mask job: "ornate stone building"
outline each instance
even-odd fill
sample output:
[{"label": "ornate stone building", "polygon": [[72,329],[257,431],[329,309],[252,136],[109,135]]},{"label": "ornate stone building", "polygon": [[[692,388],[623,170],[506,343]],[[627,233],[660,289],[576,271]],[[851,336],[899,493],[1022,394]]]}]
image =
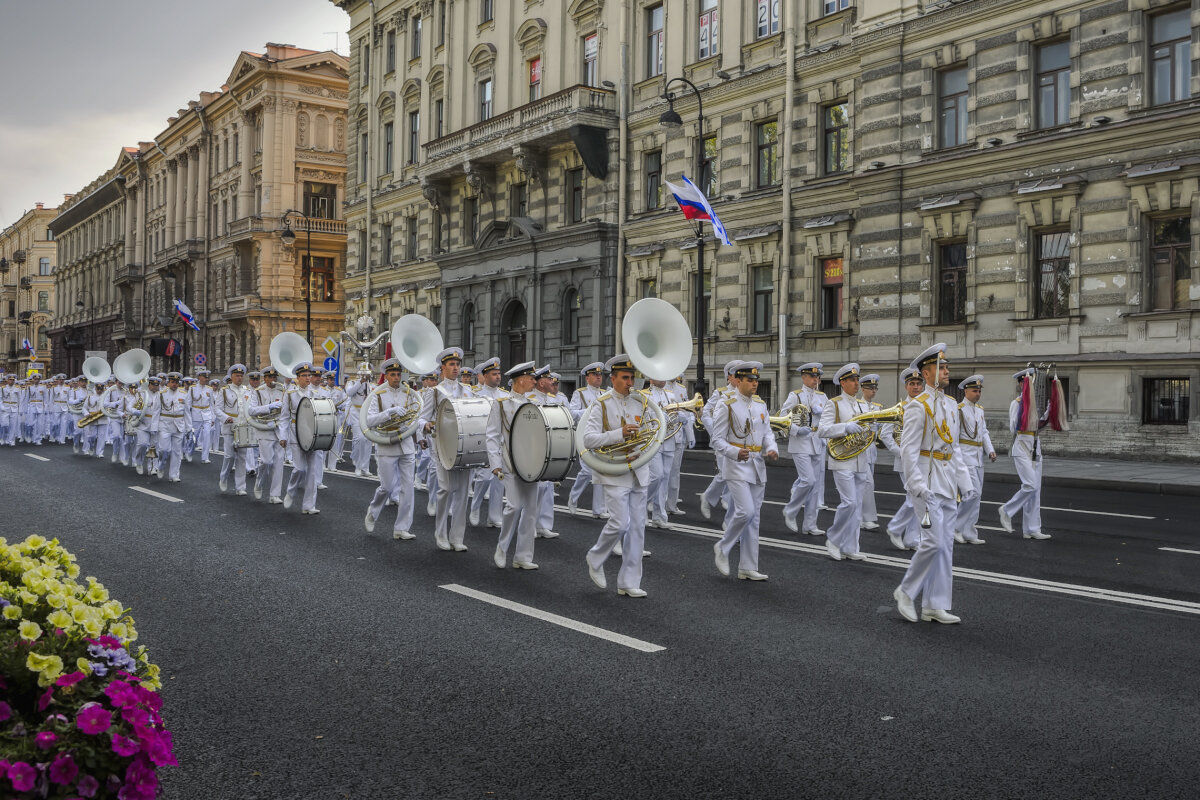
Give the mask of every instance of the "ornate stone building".
[{"label": "ornate stone building", "polygon": [[[203,92],[175,115],[156,139],[123,151],[111,177],[55,220],[65,233],[72,264],[83,258],[89,267],[102,269],[97,295],[117,297],[110,326],[100,332],[112,342],[112,354],[140,346],[154,354],[156,367],[191,370],[199,353],[216,373],[233,363],[266,364],[271,337],[283,330],[308,331],[317,350],[326,335],[340,332],[344,302],[340,289],[345,253],[345,222],[341,219],[346,141],[346,59],[337,54],[268,43],[263,53],[242,52],[220,92]],[[95,212],[107,214],[113,193],[120,195],[115,240],[106,240],[101,265],[88,248],[98,243],[84,236],[82,249],[75,249],[72,231],[91,222]],[[86,309],[62,319],[61,338],[89,324]],[[173,307],[176,298],[188,305],[200,325],[198,333],[187,328]],[[285,245],[279,236],[286,226],[297,234],[293,246]],[[63,296],[79,288],[68,282]],[[91,195],[106,192],[84,208]]]},{"label": "ornate stone building", "polygon": [[[592,283],[572,274],[584,301],[575,318],[598,310],[596,358],[620,348],[615,324],[632,301],[652,293],[677,304],[693,323],[700,247],[661,184],[686,173],[713,199],[735,246],[704,242],[709,382],[729,357],[755,358],[767,365],[761,392],[777,408],[802,362],[817,359],[833,367],[852,360],[886,376],[880,400],[897,399],[899,370],[928,343],[946,341],[957,379],[982,371],[993,428],[1005,431],[1012,372],[1031,361],[1053,363],[1065,384],[1072,432],[1046,438],[1047,449],[1099,453],[1147,452],[1194,459],[1200,439],[1194,409],[1200,377],[1200,266],[1195,239],[1200,230],[1200,147],[1188,133],[1197,121],[1197,0],[753,0],[387,3],[342,0],[352,19],[353,142],[368,145],[364,174],[392,176],[355,189],[357,152],[351,152],[351,227],[399,198],[416,228],[416,256],[372,278],[373,303],[408,297],[440,321],[449,341],[466,340],[471,310],[476,338],[508,360],[505,305],[519,287],[525,292],[526,326],[545,341],[528,355],[570,369],[574,364],[550,347],[568,315],[522,243],[524,215],[543,225],[530,244],[566,231],[574,168],[597,152],[545,115],[549,99],[602,135],[609,158],[604,181],[586,172],[584,225],[597,225],[597,238],[583,247],[602,265]],[[421,147],[399,148],[391,172],[373,169],[371,142],[387,142],[386,121],[399,131],[417,111]],[[663,127],[668,92],[683,127]],[[530,144],[545,181],[522,167]],[[540,136],[572,136],[572,149]],[[351,241],[351,269],[364,263]],[[408,51],[417,28],[423,51]],[[373,228],[361,248],[381,238]]]},{"label": "ornate stone building", "polygon": [[[26,212],[16,221],[0,232],[0,369],[24,376],[36,368],[45,376],[50,358],[50,347],[47,332],[55,317],[56,309],[61,308],[54,295],[54,274],[57,261],[53,236],[47,226],[57,213],[54,208],[46,209],[43,203],[37,203],[35,208]],[[32,353],[21,346],[26,339],[34,346]]]}]

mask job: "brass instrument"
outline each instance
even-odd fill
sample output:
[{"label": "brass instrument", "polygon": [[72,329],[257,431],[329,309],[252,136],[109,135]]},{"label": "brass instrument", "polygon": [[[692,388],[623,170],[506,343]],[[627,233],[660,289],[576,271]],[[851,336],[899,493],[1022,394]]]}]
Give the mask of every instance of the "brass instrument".
[{"label": "brass instrument", "polygon": [[[859,433],[828,440],[827,447],[829,455],[836,460],[843,461],[853,459],[875,444],[877,435],[874,430],[868,429]],[[891,407],[856,415],[847,421],[858,423],[864,422],[897,424],[903,422],[904,403],[900,402]]]},{"label": "brass instrument", "polygon": [[691,400],[668,404],[662,406],[663,411],[668,415],[668,424],[664,439],[672,439],[684,425],[678,416],[678,411],[686,411],[696,414],[704,407],[704,400],[701,394],[697,392]]},{"label": "brass instrument", "polygon": [[[637,433],[632,437],[617,443],[591,448],[590,452],[604,457],[611,458],[622,455],[630,455],[641,450],[657,439],[661,440],[659,433],[662,428],[662,424],[659,417],[650,413],[642,422]],[[646,411],[650,411],[649,405]]]},{"label": "brass instrument", "polygon": [[772,416],[768,418],[772,429],[776,434],[789,434],[791,426],[796,426],[808,428],[812,427],[812,413],[810,408],[802,403],[791,408],[789,413],[785,414],[781,411],[780,416]]},{"label": "brass instrument", "polygon": [[[409,409],[403,413],[393,413],[389,419],[372,429],[378,433],[389,434],[400,432],[412,424],[420,412],[422,407],[419,402],[415,405],[410,405]],[[399,407],[393,407],[392,411],[397,412]]]},{"label": "brass instrument", "polygon": [[106,416],[104,411],[101,409],[92,412],[84,416],[78,421],[77,426],[81,428],[87,427],[102,419]]}]

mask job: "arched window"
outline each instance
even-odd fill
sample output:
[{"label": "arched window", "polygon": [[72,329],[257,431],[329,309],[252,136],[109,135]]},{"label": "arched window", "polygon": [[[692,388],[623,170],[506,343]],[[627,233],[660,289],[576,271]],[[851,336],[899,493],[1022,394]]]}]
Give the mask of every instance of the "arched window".
[{"label": "arched window", "polygon": [[563,328],[562,336],[564,345],[576,345],[579,341],[579,336],[581,300],[581,296],[578,290],[572,287],[564,293],[562,316]]},{"label": "arched window", "polygon": [[520,301],[513,301],[506,308],[502,318],[501,337],[506,364],[513,365],[519,364],[526,361],[526,346],[527,318],[525,306]]},{"label": "arched window", "polygon": [[465,304],[462,314],[462,334],[461,345],[464,351],[473,351],[476,349],[475,334],[475,308],[473,303],[469,302]]}]

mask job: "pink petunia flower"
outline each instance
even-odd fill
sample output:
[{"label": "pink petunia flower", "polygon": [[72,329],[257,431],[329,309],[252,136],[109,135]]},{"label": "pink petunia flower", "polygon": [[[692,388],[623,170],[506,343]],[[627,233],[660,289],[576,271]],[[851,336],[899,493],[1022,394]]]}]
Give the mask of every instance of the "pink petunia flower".
[{"label": "pink petunia flower", "polygon": [[113,732],[112,739],[112,751],[118,755],[124,757],[134,756],[139,750],[140,746],[139,742],[132,738],[126,737]]},{"label": "pink petunia flower", "polygon": [[76,789],[82,798],[90,798],[94,797],[99,789],[99,781],[93,776],[89,774],[84,774],[78,781],[76,785]]},{"label": "pink petunia flower", "polygon": [[8,767],[8,777],[16,791],[22,792],[31,791],[34,787],[35,781],[37,774],[36,769],[26,762],[15,762]]},{"label": "pink petunia flower", "polygon": [[173,752],[171,732],[164,730],[148,742],[146,746],[146,752],[152,762],[157,766],[178,766],[178,762]]},{"label": "pink petunia flower", "polygon": [[57,737],[52,731],[44,731],[39,733],[35,737],[35,745],[42,750],[47,750],[51,748],[57,739]]},{"label": "pink petunia flower", "polygon": [[112,715],[98,703],[92,702],[84,705],[79,712],[76,719],[76,726],[85,734],[94,735],[106,732],[112,725]]},{"label": "pink petunia flower", "polygon": [[51,764],[49,770],[49,778],[52,783],[63,785],[70,785],[75,779],[79,772],[78,767],[72,757],[69,753],[62,753]]},{"label": "pink petunia flower", "polygon": [[44,711],[49,706],[53,699],[53,695],[54,687],[49,687],[40,697],[37,704],[38,711]]},{"label": "pink petunia flower", "polygon": [[77,671],[72,673],[61,676],[55,682],[57,686],[64,687],[72,686],[83,680],[87,677],[85,673],[81,671]]},{"label": "pink petunia flower", "polygon": [[0,700],[0,722],[7,721],[12,715],[11,708],[8,703]]}]

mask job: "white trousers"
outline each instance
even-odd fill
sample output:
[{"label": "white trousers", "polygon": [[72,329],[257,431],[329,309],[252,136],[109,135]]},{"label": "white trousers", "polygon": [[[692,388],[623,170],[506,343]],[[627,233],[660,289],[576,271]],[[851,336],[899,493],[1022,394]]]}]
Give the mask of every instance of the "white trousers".
[{"label": "white trousers", "polygon": [[246,472],[247,468],[246,455],[246,449],[238,449],[233,446],[233,435],[231,431],[222,435],[223,441],[223,451],[224,455],[220,472],[220,478],[228,483],[232,474],[234,481],[234,487],[236,491],[246,491]]},{"label": "white trousers", "polygon": [[703,501],[707,502],[709,506],[716,506],[722,498],[728,495],[726,482],[719,470],[702,495]]},{"label": "white trousers", "polygon": [[868,469],[866,473],[866,480],[861,497],[861,522],[878,523],[878,516],[875,494],[875,468],[878,458],[878,448],[873,443],[867,452]]},{"label": "white trousers", "polygon": [[577,505],[583,493],[589,485],[593,487],[592,498],[592,509],[594,513],[601,514],[605,512],[604,499],[604,493],[600,486],[593,484],[593,471],[581,461],[569,498],[570,504]]},{"label": "white trousers", "polygon": [[900,585],[901,590],[915,601],[921,596],[921,607],[939,610],[950,610],[952,606],[952,563],[954,542],[951,527],[955,513],[955,499],[936,496],[934,502],[927,507],[924,501],[918,498],[913,501],[914,512],[920,517],[928,510],[932,527],[922,530],[920,542]]},{"label": "white trousers", "polygon": [[452,545],[464,545],[467,517],[467,506],[470,471],[466,469],[445,470],[435,457],[433,461],[436,467],[437,486],[436,493],[435,537],[438,542],[448,542]]},{"label": "white trousers", "polygon": [[508,472],[503,479],[503,490],[507,501],[504,508],[497,548],[502,554],[507,555],[515,540],[514,561],[529,563],[533,561],[536,535],[536,524],[538,495],[541,484],[526,482]]},{"label": "white trousers", "polygon": [[982,484],[984,476],[984,469],[982,465],[966,467],[972,476],[974,489],[972,493],[962,498],[959,504],[953,526],[953,531],[959,533],[966,540],[971,541],[980,538],[976,527],[980,514]]},{"label": "white trousers", "polygon": [[642,574],[642,555],[644,544],[647,502],[647,487],[624,487],[604,486],[605,503],[609,516],[596,543],[587,553],[586,560],[592,569],[601,569],[617,543],[621,542],[623,551],[622,565],[618,573],[618,589],[640,589]]},{"label": "white trousers", "polygon": [[666,504],[668,509],[674,509],[679,507],[680,499],[680,480],[683,455],[686,448],[682,445],[677,445],[672,452],[672,456],[669,471]]},{"label": "white trousers", "polygon": [[[305,453],[298,445],[292,441],[289,445],[293,469],[286,491],[286,495],[294,495],[302,491],[301,511],[310,511],[316,509],[317,491],[321,466],[325,455],[325,451],[315,450]],[[244,472],[241,478],[244,484]]]},{"label": "white trousers", "polygon": [[256,488],[260,494],[264,494],[270,497],[280,497],[282,492],[284,450],[276,437],[265,438],[258,438],[258,447],[260,464],[256,472]]},{"label": "white trousers", "polygon": [[376,455],[380,482],[369,505],[368,514],[377,521],[390,498],[396,501],[397,514],[393,529],[396,532],[411,530],[414,513],[414,476],[415,454],[403,454],[394,456]]},{"label": "white trousers", "polygon": [[903,504],[887,525],[887,532],[901,537],[906,547],[916,547],[920,540],[922,528],[920,523],[920,519],[913,508],[911,497],[906,495]]},{"label": "white trousers", "polygon": [[674,447],[668,450],[665,446],[660,448],[650,462],[650,481],[648,489],[649,517],[654,520],[661,522],[667,522],[667,495],[671,469],[674,459]]},{"label": "white trousers", "polygon": [[1042,483],[1042,469],[1043,463],[1040,457],[1035,461],[1029,448],[1019,443],[1014,446],[1013,455],[1014,464],[1022,486],[1003,507],[1006,514],[1015,519],[1019,513],[1022,519],[1022,528],[1024,533],[1041,532],[1040,502]]},{"label": "white trousers", "polygon": [[503,523],[505,484],[492,473],[481,468],[476,471],[475,492],[471,502],[471,513],[479,514],[485,498],[487,502],[487,521],[500,527]]},{"label": "white trousers", "polygon": [[180,476],[180,467],[182,459],[182,449],[184,433],[162,429],[159,434],[157,447],[159,456],[163,463],[163,468],[167,473],[167,477],[171,480],[178,480]]},{"label": "white trousers", "polygon": [[753,483],[735,480],[726,482],[730,495],[730,508],[727,517],[728,525],[719,544],[722,553],[728,557],[734,545],[740,542],[738,571],[757,571],[759,563],[759,532],[762,502],[765,491],[765,484]]},{"label": "white trousers", "polygon": [[783,514],[788,517],[796,517],[803,507],[804,515],[800,525],[801,530],[816,530],[819,509],[823,499],[825,464],[825,454],[820,454],[792,454],[792,459],[797,471],[797,477],[792,486],[790,498],[783,510]]},{"label": "white trousers", "polygon": [[867,482],[867,473],[849,470],[832,470],[840,500],[832,523],[827,530],[827,537],[842,553],[850,554],[859,553],[859,540],[862,515],[862,498]]},{"label": "white trousers", "polygon": [[351,460],[356,471],[369,472],[373,443],[364,435],[359,427],[358,418],[359,409],[351,406],[349,410],[351,417],[350,423],[353,436],[351,447]]},{"label": "white trousers", "polygon": [[556,495],[554,481],[543,481],[538,483],[537,498],[537,508],[536,527],[540,530],[553,530],[554,518],[554,504]]}]

